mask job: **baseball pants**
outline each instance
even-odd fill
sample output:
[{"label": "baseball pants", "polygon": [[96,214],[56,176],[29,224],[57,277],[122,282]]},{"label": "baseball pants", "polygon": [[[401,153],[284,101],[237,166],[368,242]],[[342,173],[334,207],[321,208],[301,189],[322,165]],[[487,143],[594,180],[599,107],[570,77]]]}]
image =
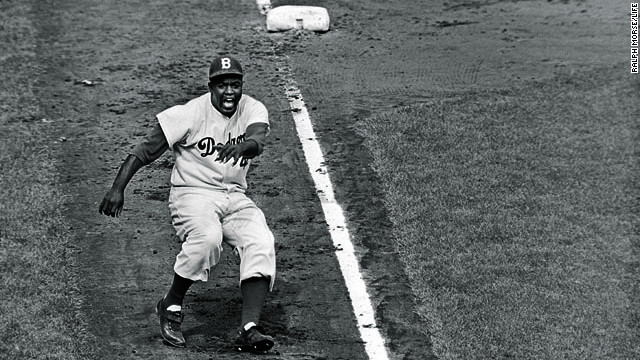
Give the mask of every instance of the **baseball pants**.
[{"label": "baseball pants", "polygon": [[181,251],[176,257],[174,271],[182,277],[196,281],[208,281],[210,269],[220,261],[223,241],[236,249],[240,257],[240,281],[254,277],[270,277],[270,289],[273,288],[276,270],[275,258],[274,237],[267,225],[263,212],[244,193],[215,191],[195,188],[172,188],[169,203],[173,225],[179,238],[183,241]]}]

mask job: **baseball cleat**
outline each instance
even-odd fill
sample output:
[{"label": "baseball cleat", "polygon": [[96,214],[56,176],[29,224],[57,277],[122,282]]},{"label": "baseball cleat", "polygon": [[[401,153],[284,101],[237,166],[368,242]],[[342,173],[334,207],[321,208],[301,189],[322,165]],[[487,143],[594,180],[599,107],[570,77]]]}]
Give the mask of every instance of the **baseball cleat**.
[{"label": "baseball cleat", "polygon": [[186,342],[180,328],[184,318],[184,314],[181,310],[181,306],[177,305],[165,306],[164,299],[161,299],[156,306],[156,313],[160,321],[161,334],[166,343],[175,347],[186,347]]},{"label": "baseball cleat", "polygon": [[234,347],[237,351],[242,352],[265,353],[273,347],[274,343],[274,339],[270,336],[264,334],[264,330],[258,326],[254,326],[247,330],[241,330],[239,335],[234,344]]}]

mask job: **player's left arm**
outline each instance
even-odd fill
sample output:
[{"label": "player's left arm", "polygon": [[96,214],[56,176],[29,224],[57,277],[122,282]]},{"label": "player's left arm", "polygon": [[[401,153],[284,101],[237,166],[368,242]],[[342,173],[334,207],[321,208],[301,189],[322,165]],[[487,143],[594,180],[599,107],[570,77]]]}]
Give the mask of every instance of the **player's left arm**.
[{"label": "player's left arm", "polygon": [[245,132],[245,137],[243,142],[232,144],[221,145],[217,148],[218,156],[215,160],[225,163],[234,158],[234,167],[241,157],[242,158],[250,159],[260,155],[263,151],[266,142],[266,138],[270,130],[268,123],[258,122],[249,125]]}]

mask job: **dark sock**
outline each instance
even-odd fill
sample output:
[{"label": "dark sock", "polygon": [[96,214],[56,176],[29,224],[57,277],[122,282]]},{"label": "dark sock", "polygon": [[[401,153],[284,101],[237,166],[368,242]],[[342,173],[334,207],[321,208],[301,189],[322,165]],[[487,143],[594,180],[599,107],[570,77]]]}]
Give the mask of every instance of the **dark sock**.
[{"label": "dark sock", "polygon": [[182,306],[183,300],[185,295],[189,288],[195,281],[188,279],[182,277],[177,274],[174,274],[174,279],[169,291],[165,297],[165,302],[166,306],[174,305],[178,305]]},{"label": "dark sock", "polygon": [[243,299],[242,312],[242,326],[250,322],[258,324],[264,302],[265,299],[269,290],[270,282],[270,278],[259,277],[255,277],[242,281],[241,286],[241,290]]}]

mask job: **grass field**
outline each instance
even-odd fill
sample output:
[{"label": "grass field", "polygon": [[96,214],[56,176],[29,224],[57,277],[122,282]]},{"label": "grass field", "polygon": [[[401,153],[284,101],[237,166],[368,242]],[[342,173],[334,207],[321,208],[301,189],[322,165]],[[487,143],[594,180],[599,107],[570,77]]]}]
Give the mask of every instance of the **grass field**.
[{"label": "grass field", "polygon": [[89,336],[85,333],[83,320],[80,315],[81,297],[78,291],[72,255],[73,249],[71,234],[62,217],[64,197],[57,189],[55,174],[55,157],[52,153],[52,140],[43,121],[43,115],[33,90],[37,76],[35,33],[27,17],[29,6],[14,2],[10,4],[4,1],[0,13],[2,54],[0,65],[4,80],[0,83],[0,176],[0,271],[2,300],[0,304],[0,359],[85,359],[88,350]]},{"label": "grass field", "polygon": [[375,157],[374,165],[384,184],[387,206],[395,226],[397,248],[405,262],[419,306],[419,313],[433,332],[434,353],[442,359],[499,359],[503,358],[586,359],[615,359],[640,358],[636,317],[638,275],[638,242],[637,183],[638,85],[619,66],[501,91],[446,95],[429,105],[410,107],[363,121],[360,126]]}]

